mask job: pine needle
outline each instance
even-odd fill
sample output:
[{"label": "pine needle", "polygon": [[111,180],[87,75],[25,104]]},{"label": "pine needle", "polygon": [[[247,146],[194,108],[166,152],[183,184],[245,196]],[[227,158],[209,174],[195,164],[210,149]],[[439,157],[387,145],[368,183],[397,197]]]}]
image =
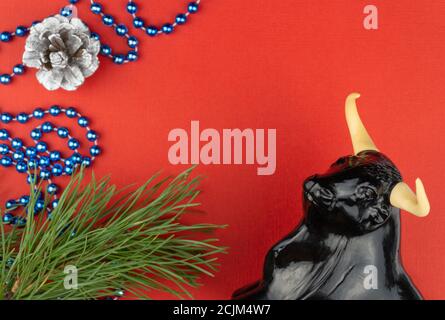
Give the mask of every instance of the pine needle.
[{"label": "pine needle", "polygon": [[[44,218],[42,213],[35,218],[33,210],[27,210],[34,207],[40,193],[40,186],[31,186],[30,204],[22,211],[28,221],[24,229],[0,225],[1,236],[0,279],[0,299],[100,299],[115,295],[117,290],[126,292],[140,299],[150,299],[149,292],[163,291],[181,298],[192,298],[187,287],[197,287],[200,276],[212,276],[217,269],[217,254],[225,253],[226,249],[215,244],[216,239],[194,240],[192,234],[214,231],[225,227],[211,224],[185,224],[181,217],[199,204],[194,201],[198,195],[199,178],[189,179],[192,168],[173,178],[167,178],[156,182],[158,175],[153,176],[144,185],[132,192],[130,187],[118,190],[107,177],[98,181],[93,177],[89,183],[85,183],[83,169],[73,176],[59,200],[58,206],[52,211],[50,219]],[[77,289],[64,285],[67,278],[66,267],[74,267],[77,272]]]}]

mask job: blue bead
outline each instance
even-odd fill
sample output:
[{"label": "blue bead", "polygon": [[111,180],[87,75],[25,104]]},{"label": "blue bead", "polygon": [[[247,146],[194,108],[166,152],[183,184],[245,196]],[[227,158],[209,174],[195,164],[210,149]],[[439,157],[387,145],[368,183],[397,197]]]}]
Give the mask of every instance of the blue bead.
[{"label": "blue bead", "polygon": [[5,144],[0,144],[0,154],[5,155],[9,153],[9,146]]},{"label": "blue bead", "polygon": [[153,26],[148,26],[146,29],[147,36],[148,35],[153,37],[156,36],[158,34],[158,30],[157,27]]},{"label": "blue bead", "polygon": [[82,161],[82,157],[79,153],[75,152],[71,157],[71,159],[74,163],[75,164],[80,164]]},{"label": "blue bead", "polygon": [[52,183],[48,185],[47,188],[47,192],[51,194],[53,194],[57,193],[58,189],[58,186],[56,184]]},{"label": "blue bead", "polygon": [[[29,184],[33,183],[31,184],[36,184],[37,180],[36,176],[33,174],[29,174],[27,178],[27,183]],[[30,167],[29,163],[28,161],[28,166]]]},{"label": "blue bead", "polygon": [[139,42],[137,38],[133,36],[130,36],[128,39],[127,43],[130,48],[136,48],[138,46]]},{"label": "blue bead", "polygon": [[76,163],[71,157],[64,160],[66,161],[64,162],[66,166],[70,167],[74,167],[76,164]]},{"label": "blue bead", "polygon": [[17,115],[17,120],[18,122],[23,124],[27,122],[28,122],[29,118],[28,114],[24,113],[21,113]]},{"label": "blue bead", "polygon": [[80,145],[79,141],[74,138],[70,138],[72,139],[69,139],[68,143],[68,147],[72,150],[73,150],[77,149]]},{"label": "blue bead", "polygon": [[30,197],[27,195],[23,196],[19,199],[20,204],[23,205],[27,205],[29,203]]},{"label": "blue bead", "polygon": [[80,117],[78,120],[78,124],[82,127],[87,127],[89,123],[88,119],[85,117]]},{"label": "blue bead", "polygon": [[92,161],[90,157],[84,157],[82,160],[82,165],[86,167],[89,167],[91,165]]},{"label": "blue bead", "polygon": [[100,147],[98,146],[92,146],[90,149],[90,154],[94,157],[99,155],[101,151]]},{"label": "blue bead", "polygon": [[7,42],[11,40],[12,38],[12,34],[9,32],[3,32],[1,33],[0,34],[0,41],[5,42]]},{"label": "blue bead", "polygon": [[16,64],[18,65],[15,65],[13,69],[13,73],[17,75],[21,75],[24,74],[25,70],[25,66],[21,64]]},{"label": "blue bead", "polygon": [[108,26],[110,26],[114,24],[114,18],[110,15],[104,15],[102,18],[103,23]]},{"label": "blue bead", "polygon": [[89,141],[93,142],[97,140],[98,136],[96,132],[92,130],[91,130],[87,132],[86,136]]},{"label": "blue bead", "polygon": [[64,169],[65,174],[70,175],[72,175],[74,172],[74,168],[69,166],[66,166]]},{"label": "blue bead", "polygon": [[101,47],[101,54],[106,55],[107,55],[107,56],[111,54],[112,50],[111,47],[107,46],[109,45],[103,44]]},{"label": "blue bead", "polygon": [[4,123],[8,123],[12,121],[13,117],[10,113],[2,113],[0,117],[1,121]]},{"label": "blue bead", "polygon": [[69,2],[72,4],[74,4],[78,3],[79,0],[70,0]]},{"label": "blue bead", "polygon": [[133,23],[134,27],[139,29],[143,27],[145,24],[144,20],[143,19],[139,17],[135,17],[133,21]]},{"label": "blue bead", "polygon": [[13,158],[15,161],[19,161],[23,160],[25,156],[23,152],[21,151],[15,151],[13,154]]},{"label": "blue bead", "polygon": [[48,167],[50,164],[50,158],[46,156],[41,156],[39,160],[39,166],[42,167]]},{"label": "blue bead", "polygon": [[25,161],[21,161],[19,162],[18,162],[16,166],[16,170],[20,173],[22,173],[26,172],[28,167]]},{"label": "blue bead", "polygon": [[5,129],[0,129],[0,140],[7,140],[9,137],[9,132]]},{"label": "blue bead", "polygon": [[127,55],[127,60],[132,62],[137,60],[138,58],[138,53],[135,51],[129,51]]},{"label": "blue bead", "polygon": [[91,33],[90,37],[95,40],[99,40],[98,41],[100,40],[100,36],[96,33],[95,32],[91,32]]},{"label": "blue bead", "polygon": [[199,7],[198,3],[194,2],[190,2],[188,5],[188,12],[192,14],[196,13],[198,11]]},{"label": "blue bead", "polygon": [[36,212],[38,212],[42,211],[45,206],[45,204],[44,200],[38,200],[35,205],[35,208],[34,208]]},{"label": "blue bead", "polygon": [[27,34],[28,30],[25,26],[19,26],[17,27],[15,32],[16,36],[20,37],[24,37]]},{"label": "blue bead", "polygon": [[125,61],[125,56],[123,55],[114,55],[113,57],[113,61],[115,64],[119,64],[120,65],[124,63]]},{"label": "blue bead", "polygon": [[184,14],[178,14],[175,19],[176,23],[180,25],[185,24],[187,20],[187,16]]},{"label": "blue bead", "polygon": [[42,153],[46,152],[48,148],[46,143],[42,141],[41,141],[36,144],[36,149],[38,153]]},{"label": "blue bead", "polygon": [[60,14],[65,17],[68,17],[72,15],[72,9],[68,8],[69,7],[65,7],[60,10]]},{"label": "blue bead", "polygon": [[34,158],[37,154],[37,149],[33,147],[28,147],[25,152],[28,158]]},{"label": "blue bead", "polygon": [[34,169],[37,168],[37,160],[34,158],[32,158],[28,160],[28,166],[30,169]]},{"label": "blue bead", "polygon": [[67,117],[72,118],[76,117],[77,115],[77,110],[75,108],[71,107],[65,110],[67,111],[65,112],[67,116]]},{"label": "blue bead", "polygon": [[56,162],[54,161],[59,161],[61,158],[61,153],[58,151],[51,151],[49,156],[51,161]]},{"label": "blue bead", "polygon": [[38,108],[33,111],[33,116],[37,119],[41,119],[43,118],[45,114],[43,110],[40,108]]},{"label": "blue bead", "polygon": [[59,176],[63,174],[63,166],[59,164],[55,164],[52,168],[51,171],[54,176]]},{"label": "blue bead", "polygon": [[42,136],[42,131],[38,128],[36,128],[31,131],[30,135],[33,140],[39,140]]},{"label": "blue bead", "polygon": [[14,217],[11,222],[11,224],[16,225],[18,227],[23,227],[25,226],[27,221],[26,218],[22,217]]},{"label": "blue bead", "polygon": [[7,74],[4,74],[0,75],[0,83],[6,85],[11,83],[12,79],[11,75]]},{"label": "blue bead", "polygon": [[168,24],[164,24],[162,27],[162,32],[166,34],[168,34],[172,33],[174,29],[173,25],[166,23]]},{"label": "blue bead", "polygon": [[3,223],[7,224],[11,223],[14,217],[11,213],[8,213],[4,214],[2,219]]},{"label": "blue bead", "polygon": [[138,8],[137,9],[137,5],[133,2],[129,2],[127,5],[127,10],[130,14],[134,14],[136,13]]},{"label": "blue bead", "polygon": [[44,133],[48,133],[52,131],[53,131],[53,127],[52,123],[48,122],[44,122],[46,123],[43,123],[41,128]]},{"label": "blue bead", "polygon": [[69,132],[67,128],[63,127],[59,128],[58,127],[57,133],[59,137],[63,138],[67,138],[69,136]]},{"label": "blue bead", "polygon": [[117,35],[121,36],[125,36],[128,32],[128,28],[124,25],[122,24],[118,24],[120,25],[117,25],[115,30],[116,30]]},{"label": "blue bead", "polygon": [[61,112],[61,108],[59,106],[55,105],[50,107],[49,112],[52,116],[58,116]]},{"label": "blue bead", "polygon": [[14,138],[11,142],[11,144],[12,148],[18,150],[16,149],[21,149],[23,146],[23,142],[22,140],[18,138]]},{"label": "blue bead", "polygon": [[5,167],[8,167],[12,165],[12,160],[9,156],[5,156],[0,159],[0,164]]},{"label": "blue bead", "polygon": [[96,14],[100,14],[102,11],[102,5],[97,3],[93,3],[90,8],[93,13]]},{"label": "blue bead", "polygon": [[52,201],[52,207],[55,208],[57,207],[59,203],[59,199],[54,199],[56,200]]},{"label": "blue bead", "polygon": [[43,169],[41,170],[39,175],[41,179],[46,180],[50,179],[51,175],[51,171],[47,169]]},{"label": "blue bead", "polygon": [[8,200],[5,205],[6,209],[12,209],[16,207],[17,207],[17,202],[14,200]]}]

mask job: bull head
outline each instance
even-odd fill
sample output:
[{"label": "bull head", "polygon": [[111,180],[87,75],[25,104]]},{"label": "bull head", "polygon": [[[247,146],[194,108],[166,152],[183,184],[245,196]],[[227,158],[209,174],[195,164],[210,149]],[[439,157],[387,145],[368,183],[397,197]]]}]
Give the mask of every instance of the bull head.
[{"label": "bull head", "polygon": [[[415,194],[406,183],[402,182],[397,183],[393,188],[390,195],[390,202],[392,206],[406,211],[420,217],[427,216],[430,210],[430,205],[422,182],[419,177],[416,180],[416,192]],[[352,93],[347,97],[345,107],[346,118],[352,142],[354,153],[358,154],[363,151],[370,150],[378,151],[378,150],[363,124],[357,111],[356,100],[361,95],[357,93]]]},{"label": "bull head", "polygon": [[304,184],[304,201],[309,225],[314,226],[321,230],[338,234],[363,233],[376,229],[387,221],[391,213],[390,206],[404,210],[420,217],[424,217],[429,213],[430,207],[421,179],[416,179],[416,195],[402,179],[401,174],[391,160],[378,150],[363,124],[357,111],[356,100],[360,94],[354,93],[347,96],[345,109],[347,122],[354,151],[353,155],[342,157],[332,164],[327,172],[309,177]]}]

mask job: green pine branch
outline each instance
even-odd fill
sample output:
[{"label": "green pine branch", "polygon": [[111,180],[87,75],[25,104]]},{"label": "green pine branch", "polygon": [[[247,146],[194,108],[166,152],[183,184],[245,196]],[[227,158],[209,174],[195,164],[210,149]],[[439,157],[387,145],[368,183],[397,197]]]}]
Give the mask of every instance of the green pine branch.
[{"label": "green pine branch", "polygon": [[[217,255],[225,252],[225,248],[218,246],[214,238],[195,239],[196,232],[211,232],[224,227],[211,224],[185,224],[181,216],[198,206],[197,202],[199,178],[189,179],[192,168],[174,178],[169,178],[156,182],[156,175],[135,191],[119,190],[106,178],[97,181],[93,176],[89,183],[85,183],[83,169],[74,175],[59,200],[58,206],[53,210],[49,220],[42,213],[35,217],[33,210],[23,210],[28,221],[24,229],[1,225],[0,285],[0,299],[98,299],[126,292],[139,298],[148,299],[154,290],[169,292],[179,298],[191,297],[188,288],[197,286],[199,277],[203,275],[212,276],[216,269]],[[64,285],[67,275],[64,271],[66,266],[74,266],[77,270],[77,289],[66,289]],[[34,208],[40,191],[39,186],[32,192],[28,208]]]}]

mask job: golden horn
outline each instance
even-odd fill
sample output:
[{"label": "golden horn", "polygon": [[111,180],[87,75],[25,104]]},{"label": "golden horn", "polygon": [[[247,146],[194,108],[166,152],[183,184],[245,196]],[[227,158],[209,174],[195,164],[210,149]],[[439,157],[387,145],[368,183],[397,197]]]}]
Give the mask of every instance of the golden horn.
[{"label": "golden horn", "polygon": [[418,177],[416,180],[416,194],[411,189],[406,183],[402,182],[398,183],[393,189],[390,196],[390,201],[391,205],[398,208],[406,211],[415,215],[419,217],[424,217],[428,215],[430,211],[430,205],[422,182]]},{"label": "golden horn", "polygon": [[352,93],[346,98],[345,107],[345,111],[346,119],[350,134],[355,155],[362,151],[367,150],[373,150],[378,151],[378,150],[368,133],[361,120],[357,110],[356,101],[361,95],[358,93]]}]

